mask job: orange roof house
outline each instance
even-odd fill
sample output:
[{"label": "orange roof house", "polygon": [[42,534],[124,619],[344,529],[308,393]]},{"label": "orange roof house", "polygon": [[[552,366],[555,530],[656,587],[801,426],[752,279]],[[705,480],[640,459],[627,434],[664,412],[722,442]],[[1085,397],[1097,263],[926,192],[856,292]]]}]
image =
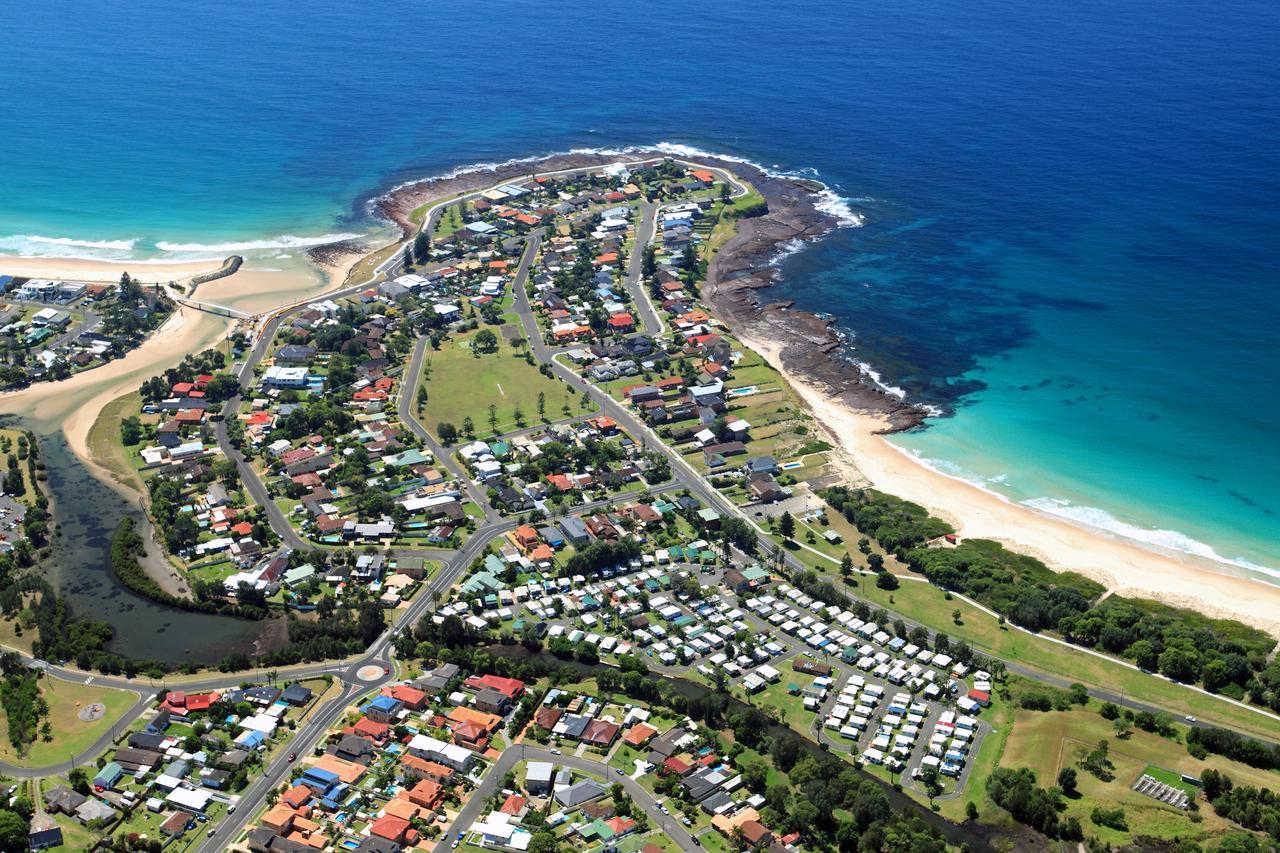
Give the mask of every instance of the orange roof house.
[{"label": "orange roof house", "polygon": [[689,174],[694,178],[703,183],[708,184],[714,183],[715,179],[714,174],[706,170],[694,170]]},{"label": "orange roof house", "polygon": [[476,689],[487,687],[497,690],[513,701],[520,698],[523,694],[526,686],[522,680],[514,678],[504,677],[493,674],[486,674],[478,676],[472,675],[465,680],[465,686],[471,689]]},{"label": "orange roof house", "polygon": [[537,544],[539,536],[535,528],[527,524],[522,524],[513,533],[517,545],[525,550],[533,547]]},{"label": "orange roof house", "polygon": [[426,702],[427,696],[425,692],[407,685],[397,685],[390,688],[384,688],[383,693],[401,702],[412,710],[420,710]]},{"label": "orange roof house", "polygon": [[450,783],[455,776],[455,772],[452,768],[415,756],[406,754],[401,759],[401,766],[407,778],[427,779],[444,784]]},{"label": "orange roof house", "polygon": [[310,789],[303,785],[295,785],[281,795],[279,802],[293,809],[297,809],[304,805],[312,796]]},{"label": "orange roof house", "polygon": [[384,816],[373,823],[369,828],[370,834],[398,843],[404,843],[407,835],[411,828],[409,822],[405,819],[393,816]]},{"label": "orange roof house", "polygon": [[336,774],[343,783],[354,784],[365,774],[367,768],[359,764],[341,759],[331,755],[323,755],[316,761],[315,766],[319,768]]},{"label": "orange roof house", "polygon": [[637,723],[631,727],[623,737],[623,741],[627,744],[634,747],[641,746],[658,733],[657,730],[651,726],[644,723]]},{"label": "orange roof house", "polygon": [[410,801],[421,807],[434,810],[443,798],[444,792],[443,786],[437,782],[427,779],[422,779],[406,793]]},{"label": "orange roof house", "polygon": [[362,717],[352,728],[353,734],[380,742],[386,739],[390,731],[390,725],[372,720],[366,717]]},{"label": "orange roof house", "polygon": [[405,796],[403,791],[397,793],[397,796],[386,803],[383,808],[383,814],[389,815],[411,821],[423,810]]},{"label": "orange roof house", "polygon": [[452,709],[448,715],[449,725],[470,723],[480,726],[487,734],[495,731],[501,724],[502,718],[496,715],[465,707],[459,706]]},{"label": "orange roof house", "polygon": [[279,803],[260,818],[263,826],[280,835],[287,834],[292,827],[295,817],[294,809]]}]

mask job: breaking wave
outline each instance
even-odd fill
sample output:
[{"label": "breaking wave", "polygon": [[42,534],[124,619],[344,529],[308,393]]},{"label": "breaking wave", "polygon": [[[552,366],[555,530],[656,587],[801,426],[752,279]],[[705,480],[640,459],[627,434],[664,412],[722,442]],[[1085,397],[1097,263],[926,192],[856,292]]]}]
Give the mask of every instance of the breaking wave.
[{"label": "breaking wave", "polygon": [[100,240],[18,234],[0,237],[0,253],[29,257],[36,256],[52,256],[99,260],[111,260],[127,257],[137,243],[137,239],[119,240]]},{"label": "breaking wave", "polygon": [[1175,530],[1146,528],[1123,521],[1105,510],[1094,507],[1075,505],[1064,499],[1041,497],[1023,501],[1023,505],[1078,524],[1103,530],[1119,536],[1161,549],[1186,554],[1280,579],[1280,570],[1259,565],[1243,559],[1225,557],[1209,545]]},{"label": "breaking wave", "polygon": [[288,249],[312,247],[345,240],[358,239],[365,235],[354,233],[333,233],[309,237],[302,237],[291,235],[282,235],[275,238],[207,244],[160,241],[156,242],[156,249],[167,252],[187,252],[226,253]]}]

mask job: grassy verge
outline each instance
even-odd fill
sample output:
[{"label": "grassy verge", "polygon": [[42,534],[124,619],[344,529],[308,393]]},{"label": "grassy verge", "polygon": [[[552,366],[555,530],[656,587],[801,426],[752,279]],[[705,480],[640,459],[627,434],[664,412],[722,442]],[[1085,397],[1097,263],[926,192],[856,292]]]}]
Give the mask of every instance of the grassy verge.
[{"label": "grassy verge", "polygon": [[[892,609],[914,620],[943,632],[953,639],[962,639],[981,651],[1051,675],[1134,697],[1178,715],[1193,714],[1206,721],[1273,740],[1280,736],[1280,725],[1260,714],[1193,691],[1186,686],[1164,680],[1068,646],[1063,646],[999,623],[997,619],[958,598],[947,599],[945,591],[926,583],[908,581],[892,592],[877,588],[869,576],[854,593],[870,603]],[[959,624],[951,617],[955,610],[960,610]]]},{"label": "grassy verge", "polygon": [[131,392],[108,403],[99,414],[90,429],[87,441],[90,454],[94,461],[107,470],[122,484],[143,490],[143,480],[130,460],[128,451],[122,443],[120,425],[121,420],[138,412],[142,401],[138,393]]}]

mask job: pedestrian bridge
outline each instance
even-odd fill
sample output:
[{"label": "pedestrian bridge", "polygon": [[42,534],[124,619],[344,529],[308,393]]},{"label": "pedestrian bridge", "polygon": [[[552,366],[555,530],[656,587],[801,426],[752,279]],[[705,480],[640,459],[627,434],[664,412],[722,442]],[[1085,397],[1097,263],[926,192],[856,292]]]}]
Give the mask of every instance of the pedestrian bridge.
[{"label": "pedestrian bridge", "polygon": [[176,298],[177,302],[182,305],[210,313],[237,319],[250,319],[253,315],[230,307],[204,301],[194,300],[187,298]]}]

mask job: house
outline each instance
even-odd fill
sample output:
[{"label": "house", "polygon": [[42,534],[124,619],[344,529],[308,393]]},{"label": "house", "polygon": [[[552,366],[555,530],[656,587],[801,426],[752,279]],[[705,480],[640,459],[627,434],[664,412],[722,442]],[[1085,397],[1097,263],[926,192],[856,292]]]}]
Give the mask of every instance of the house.
[{"label": "house", "polygon": [[59,786],[43,791],[43,797],[47,811],[71,815],[75,814],[77,809],[86,801],[86,797],[65,786]]},{"label": "house", "polygon": [[518,700],[523,695],[525,688],[524,682],[518,679],[508,678],[490,674],[486,674],[482,676],[472,676],[466,679],[465,686],[476,691],[482,688],[491,688],[500,692],[512,701]]},{"label": "house", "polygon": [[329,747],[328,752],[338,758],[368,766],[377,755],[377,750],[372,741],[358,733],[354,732],[351,734],[343,736],[339,742]]},{"label": "house", "polygon": [[269,388],[285,389],[289,388],[296,389],[305,388],[308,380],[306,367],[289,367],[274,365],[267,369],[263,376],[262,385]]},{"label": "house", "polygon": [[28,831],[27,844],[29,850],[41,850],[47,848],[61,846],[63,842],[62,830],[55,819],[49,814],[36,814],[31,819]]},{"label": "house", "polygon": [[382,723],[391,723],[399,713],[404,704],[390,696],[379,695],[366,704],[362,710],[369,719]]},{"label": "house", "polygon": [[527,764],[526,781],[526,788],[531,795],[538,796],[544,796],[551,793],[554,773],[554,767],[550,762],[532,761]]},{"label": "house", "polygon": [[773,843],[774,837],[772,833],[757,820],[748,820],[739,825],[737,829],[748,849],[755,849],[762,846],[766,847]]},{"label": "house", "polygon": [[120,764],[114,761],[110,761],[100,769],[93,779],[93,784],[96,788],[103,789],[110,789],[123,775],[123,769]]},{"label": "house", "polygon": [[592,746],[609,747],[617,737],[620,728],[617,724],[603,720],[592,720],[583,731],[580,740]]},{"label": "house", "polygon": [[566,808],[573,809],[605,795],[606,789],[599,783],[590,779],[585,779],[556,791],[554,795],[555,801]]},{"label": "house", "polygon": [[390,815],[386,815],[374,821],[369,827],[370,834],[402,845],[408,841],[410,834],[416,835],[416,831],[412,830],[409,821],[402,818]]}]

